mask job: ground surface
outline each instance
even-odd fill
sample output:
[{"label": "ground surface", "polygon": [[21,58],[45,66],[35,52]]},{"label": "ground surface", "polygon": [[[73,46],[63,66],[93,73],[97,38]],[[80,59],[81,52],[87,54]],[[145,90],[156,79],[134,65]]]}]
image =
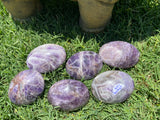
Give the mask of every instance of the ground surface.
[{"label": "ground surface", "polygon": [[[96,34],[84,33],[80,28],[78,24],[79,16],[78,6],[76,2],[74,2],[63,0],[47,0],[44,4],[44,10],[38,15],[23,23],[14,21],[0,2],[0,76],[0,120],[59,120],[63,119],[68,120],[122,120],[153,120],[160,119],[160,11],[160,4],[159,0],[120,0],[116,5],[113,11],[113,16],[111,22],[102,33]],[[95,100],[91,92],[91,86],[92,80],[82,81],[90,89],[90,99],[88,104],[80,110],[74,112],[68,113],[57,110],[48,103],[47,96],[48,91],[52,84],[60,80],[70,78],[66,71],[64,64],[56,70],[47,74],[43,74],[45,81],[45,89],[44,94],[31,105],[23,106],[17,106],[11,103],[7,94],[10,81],[11,81],[16,74],[23,70],[27,69],[26,63],[26,59],[31,50],[40,45],[47,43],[53,43],[61,45],[66,49],[67,55],[67,59],[75,53],[81,51],[88,50],[93,51],[98,53],[99,49],[105,42],[120,40],[132,43],[141,53],[139,62],[133,68],[127,69],[119,69],[129,74],[133,79],[135,83],[135,89],[131,97],[123,103],[117,104],[105,104]],[[102,72],[115,69],[105,65],[104,65],[101,71]]]}]

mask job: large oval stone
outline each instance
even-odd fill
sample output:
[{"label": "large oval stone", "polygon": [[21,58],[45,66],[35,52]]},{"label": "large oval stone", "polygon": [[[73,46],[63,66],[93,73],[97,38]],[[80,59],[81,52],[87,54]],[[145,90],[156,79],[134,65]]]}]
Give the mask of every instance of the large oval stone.
[{"label": "large oval stone", "polygon": [[104,63],[108,64],[110,66],[120,68],[129,68],[133,66],[138,62],[140,53],[139,52],[136,47],[135,48],[132,44],[122,41],[112,41],[114,42],[110,42],[103,45],[100,49],[99,54],[101,57]]},{"label": "large oval stone", "polygon": [[9,87],[8,94],[9,97],[12,103],[13,102],[15,104],[20,105],[24,105],[33,103],[39,95],[43,92],[44,88],[44,80],[40,73],[34,70],[25,70],[21,72],[17,75],[15,77],[11,82]]},{"label": "large oval stone", "polygon": [[92,92],[95,97],[99,100],[105,103],[117,103],[122,102],[129,98],[132,93],[134,89],[134,82],[130,76],[126,73],[119,71],[108,71],[103,73],[102,73],[97,76],[96,77],[93,81],[92,84]]},{"label": "large oval stone", "polygon": [[49,103],[50,103],[55,107],[59,107],[61,110],[66,111],[73,111],[78,109],[82,107],[88,102],[89,98],[89,93],[88,88],[81,82],[76,80],[66,79],[68,80],[63,80],[59,81],[52,85],[50,89],[49,88],[48,99]]},{"label": "large oval stone", "polygon": [[62,64],[63,64],[66,58],[66,54],[65,49],[61,46],[54,44],[46,44],[39,46],[31,51],[27,58],[27,61],[26,62],[29,69],[32,69],[36,70],[41,73],[44,73],[52,71],[56,69]]},{"label": "large oval stone", "polygon": [[92,79],[95,75],[99,73],[103,65],[102,61],[100,57],[97,53],[90,51],[83,51],[79,52],[75,54],[69,58],[66,64],[66,69],[69,75],[75,79]]}]

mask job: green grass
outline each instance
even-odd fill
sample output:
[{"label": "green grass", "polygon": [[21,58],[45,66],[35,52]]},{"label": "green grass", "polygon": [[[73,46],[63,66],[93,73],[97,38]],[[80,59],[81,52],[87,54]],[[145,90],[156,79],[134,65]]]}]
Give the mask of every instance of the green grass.
[{"label": "green grass", "polygon": [[[98,34],[86,33],[81,30],[78,24],[79,16],[78,5],[76,2],[72,2],[68,0],[47,0],[45,3],[45,7],[42,12],[24,23],[14,21],[0,1],[0,77],[0,120],[59,120],[63,119],[68,120],[138,120],[156,120],[160,119],[160,11],[160,0],[120,0],[115,6],[111,23],[107,26],[103,32]],[[119,69],[129,74],[133,79],[135,83],[135,90],[128,100],[119,104],[105,104],[95,100],[95,99],[91,92],[91,86],[92,80],[83,81],[90,91],[90,99],[87,105],[78,111],[68,113],[57,110],[48,103],[47,96],[48,91],[52,84],[53,84],[57,81],[70,78],[66,71],[64,64],[54,71],[43,75],[45,82],[45,90],[43,95],[36,100],[33,104],[25,106],[18,106],[11,103],[8,97],[8,91],[9,83],[18,72],[28,69],[25,62],[27,57],[31,50],[40,45],[47,43],[53,43],[58,44],[64,47],[67,53],[67,59],[75,53],[84,50],[90,50],[98,53],[99,49],[105,42],[120,40],[132,43],[141,53],[139,62],[133,67],[129,69]],[[114,69],[104,64],[102,72]]]}]

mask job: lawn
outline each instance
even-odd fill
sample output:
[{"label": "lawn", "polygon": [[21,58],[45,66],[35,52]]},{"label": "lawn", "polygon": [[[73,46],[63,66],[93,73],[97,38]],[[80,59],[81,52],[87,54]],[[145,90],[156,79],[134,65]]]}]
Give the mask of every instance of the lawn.
[{"label": "lawn", "polygon": [[[0,1],[0,76],[0,120],[59,120],[63,119],[68,120],[156,120],[160,119],[160,0],[121,0],[115,5],[111,22],[105,29],[103,32],[96,34],[83,32],[79,26],[78,20],[79,20],[78,3],[67,0],[46,0],[44,4],[44,8],[42,12],[36,16],[31,18],[24,22],[14,21]],[[133,67],[129,69],[119,69],[129,74],[133,79],[135,83],[135,90],[129,99],[122,103],[116,104],[105,104],[95,99],[91,92],[91,84],[93,79],[84,81],[82,81],[88,88],[90,92],[90,99],[87,105],[77,111],[68,113],[60,111],[53,107],[48,103],[47,96],[49,88],[56,82],[63,79],[70,79],[70,77],[67,73],[65,67],[65,63],[54,71],[43,75],[45,82],[45,90],[42,96],[37,99],[33,104],[24,106],[18,106],[11,103],[8,97],[8,90],[10,82],[14,77],[17,74],[21,71],[28,69],[26,63],[26,59],[31,50],[40,45],[50,43],[59,44],[65,48],[67,55],[67,59],[77,52],[87,50],[93,51],[98,53],[101,46],[105,43],[116,40],[127,41],[135,46],[140,52],[140,58],[138,63]],[[101,72],[115,69],[104,64]]]}]

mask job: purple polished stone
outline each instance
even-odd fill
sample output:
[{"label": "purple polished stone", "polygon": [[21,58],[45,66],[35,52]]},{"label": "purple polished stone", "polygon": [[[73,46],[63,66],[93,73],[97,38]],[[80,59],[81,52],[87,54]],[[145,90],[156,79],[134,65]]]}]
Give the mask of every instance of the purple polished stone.
[{"label": "purple polished stone", "polygon": [[54,44],[45,44],[40,46],[39,46],[31,51],[32,52],[28,55],[27,60],[26,62],[29,69],[33,69],[36,70],[41,73],[44,73],[55,70],[56,69],[62,64],[63,64],[66,58],[66,54],[65,49],[61,46]]},{"label": "purple polished stone", "polygon": [[92,79],[95,75],[99,73],[103,65],[102,61],[100,57],[97,53],[90,51],[81,51],[83,52],[79,52],[75,54],[69,58],[66,64],[66,69],[69,75],[75,79],[83,79],[81,78],[88,79]]},{"label": "purple polished stone", "polygon": [[110,42],[103,45],[100,49],[99,54],[101,57],[104,63],[108,64],[110,66],[120,68],[129,68],[133,66],[138,62],[140,53],[139,52],[132,44],[126,42],[120,41],[113,41],[115,42]]},{"label": "purple polished stone", "polygon": [[48,99],[49,103],[50,103],[54,106],[60,107],[61,110],[66,111],[73,111],[78,109],[82,107],[88,102],[89,98],[89,93],[88,89],[82,82],[75,80],[68,79],[66,80],[62,80],[58,82],[57,82],[51,86],[50,90],[49,88]]},{"label": "purple polished stone", "polygon": [[30,104],[34,102],[39,95],[43,92],[44,88],[44,80],[40,73],[34,70],[25,70],[21,72],[17,75],[15,77],[11,82],[9,88],[8,95],[12,103],[13,102],[14,104],[21,105]]},{"label": "purple polished stone", "polygon": [[92,85],[92,92],[95,97],[99,100],[105,103],[119,103],[124,101],[129,98],[132,93],[134,89],[134,82],[130,76],[126,73],[119,71],[108,71],[100,74],[93,80]]}]

